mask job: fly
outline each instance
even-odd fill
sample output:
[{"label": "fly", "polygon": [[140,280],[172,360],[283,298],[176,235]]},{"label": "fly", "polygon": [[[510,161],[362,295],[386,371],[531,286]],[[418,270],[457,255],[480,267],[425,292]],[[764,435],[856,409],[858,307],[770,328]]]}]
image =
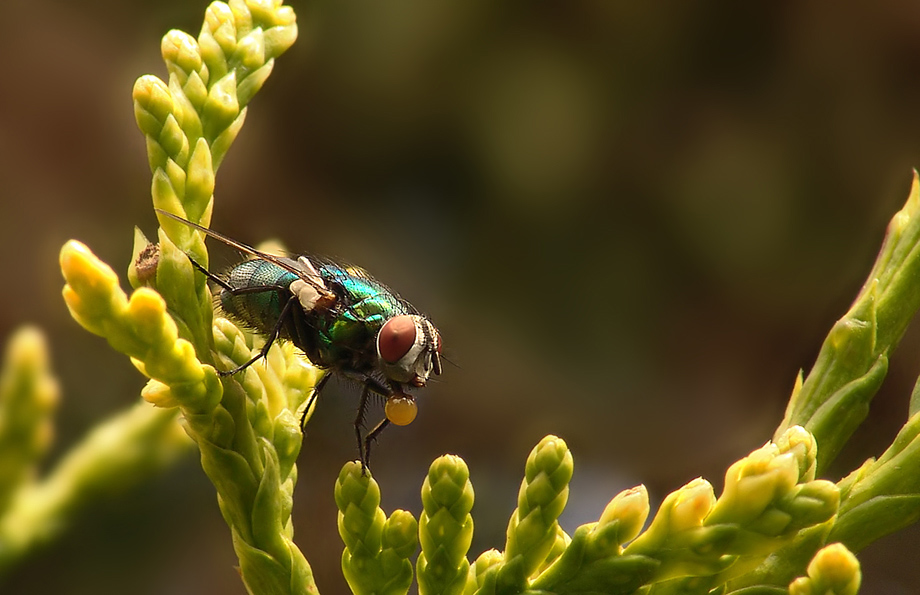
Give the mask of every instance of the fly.
[{"label": "fly", "polygon": [[[363,386],[354,425],[362,466],[367,469],[371,445],[388,424],[406,425],[415,418],[415,400],[406,389],[424,387],[431,373],[441,374],[441,337],[435,326],[410,304],[359,267],[344,265],[328,259],[307,254],[293,258],[271,255],[165,211],[156,209],[158,213],[183,223],[251,256],[219,277],[190,258],[191,263],[220,288],[219,301],[222,310],[230,317],[265,336],[265,343],[257,355],[234,369],[218,372],[222,377],[236,374],[266,356],[271,345],[278,339],[290,340],[316,367],[360,381]],[[366,434],[361,435],[370,395],[386,398],[386,417]],[[304,411],[304,418],[331,375],[327,373],[314,388]]]}]

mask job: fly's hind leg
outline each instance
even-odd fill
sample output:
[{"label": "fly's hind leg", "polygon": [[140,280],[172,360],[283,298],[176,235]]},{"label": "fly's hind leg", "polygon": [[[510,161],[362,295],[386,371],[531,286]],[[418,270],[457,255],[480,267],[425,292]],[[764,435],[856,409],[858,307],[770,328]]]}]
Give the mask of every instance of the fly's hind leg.
[{"label": "fly's hind leg", "polygon": [[330,372],[326,372],[317,384],[313,388],[307,402],[307,404],[300,419],[300,426],[302,433],[305,433],[306,427],[306,419],[314,403],[328,381],[332,374]]},{"label": "fly's hind leg", "polygon": [[[286,318],[290,311],[292,306],[298,300],[292,293],[285,303],[277,322],[259,352],[249,360],[241,365],[227,371],[217,370],[218,376],[224,377],[233,375],[245,369],[257,361],[266,357],[269,350],[273,343],[278,339]],[[247,293],[256,293],[252,291],[234,291],[234,294]],[[249,290],[254,288],[243,288]]]},{"label": "fly's hind leg", "polygon": [[[218,376],[224,377],[231,376],[242,371],[260,359],[265,358],[271,346],[278,338],[285,321],[291,310],[293,303],[297,301],[296,297],[292,293],[285,303],[274,327],[259,352],[249,360],[241,365],[227,371],[217,370]],[[262,293],[272,291],[278,292],[287,291],[287,287],[271,285],[235,288],[225,280],[211,272],[191,257],[187,256],[192,265],[205,275],[211,281],[234,296],[255,293]]]},{"label": "fly's hind leg", "polygon": [[225,280],[211,272],[205,267],[199,263],[190,256],[186,255],[192,265],[205,275],[208,279],[222,288],[233,293],[234,289]]}]

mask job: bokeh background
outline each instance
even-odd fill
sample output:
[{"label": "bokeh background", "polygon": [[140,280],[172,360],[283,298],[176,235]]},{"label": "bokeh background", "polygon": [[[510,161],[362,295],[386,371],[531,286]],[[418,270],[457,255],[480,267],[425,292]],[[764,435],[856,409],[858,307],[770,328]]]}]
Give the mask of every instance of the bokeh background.
[{"label": "bokeh background", "polygon": [[[855,6],[817,2],[664,2],[472,0],[295,1],[301,38],[278,62],[218,176],[213,227],[250,244],[276,237],[292,248],[340,257],[364,266],[430,315],[440,327],[451,362],[439,382],[424,391],[416,423],[384,433],[372,466],[384,492],[384,508],[420,511],[418,490],[430,460],[447,451],[465,457],[477,492],[473,554],[501,545],[527,454],[547,432],[566,438],[577,465],[564,528],[595,519],[618,490],[645,482],[655,500],[700,474],[719,487],[725,467],[771,437],[799,368],[810,368],[827,328],[848,308],[873,260],[888,220],[908,194],[912,167],[920,165],[920,5],[889,0]],[[61,300],[57,253],[67,238],[78,238],[122,273],[130,262],[133,225],[154,233],[144,141],[134,122],[130,94],[134,80],[145,72],[165,76],[158,39],[173,26],[197,34],[206,1],[6,0],[0,6],[0,272],[0,339],[27,320],[46,330],[63,387],[54,460],[100,419],[133,403],[144,381],[127,361],[71,321]],[[244,594],[212,489],[191,454],[185,462],[121,496],[99,502],[61,539],[4,580],[2,593]],[[330,384],[305,437],[295,511],[296,539],[311,560],[322,593],[344,593],[332,490],[339,468],[356,455],[350,423],[359,393],[345,382]],[[885,448],[906,416],[908,396],[920,366],[920,333],[907,334],[871,414],[833,470],[835,479]],[[920,530],[912,528],[874,544],[862,554],[866,594],[917,593]],[[235,255],[217,250],[214,262],[231,264]]]}]

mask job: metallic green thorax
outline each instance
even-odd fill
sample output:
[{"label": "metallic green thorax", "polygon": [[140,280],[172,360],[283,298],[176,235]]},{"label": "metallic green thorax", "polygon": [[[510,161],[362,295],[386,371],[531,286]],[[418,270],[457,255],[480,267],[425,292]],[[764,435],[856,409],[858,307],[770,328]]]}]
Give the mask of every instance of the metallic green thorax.
[{"label": "metallic green thorax", "polygon": [[[323,368],[334,368],[366,374],[375,368],[377,356],[375,341],[381,327],[389,319],[400,314],[418,314],[413,307],[358,267],[343,266],[315,257],[308,257],[324,283],[337,297],[332,307],[307,309],[295,300],[280,330],[280,337],[291,341],[304,352],[314,365]],[[230,315],[263,334],[268,334],[276,325],[286,303],[292,296],[291,284],[298,280],[298,275],[266,260],[254,259],[238,264],[229,273],[225,281],[235,290],[250,288],[257,291],[241,293],[222,290],[220,296],[221,307]],[[308,276],[312,275],[298,260],[282,259]]]}]

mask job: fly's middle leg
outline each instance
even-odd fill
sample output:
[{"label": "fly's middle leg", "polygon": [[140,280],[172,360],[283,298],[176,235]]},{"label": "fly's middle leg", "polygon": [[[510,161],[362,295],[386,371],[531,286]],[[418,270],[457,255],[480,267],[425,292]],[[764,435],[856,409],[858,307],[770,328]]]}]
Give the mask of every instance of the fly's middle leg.
[{"label": "fly's middle leg", "polygon": [[[269,350],[272,345],[278,338],[285,322],[286,318],[290,312],[293,304],[297,302],[296,296],[291,294],[288,298],[274,327],[259,352],[249,360],[241,365],[227,371],[217,370],[218,376],[225,377],[233,375],[245,369],[257,361],[266,357]],[[250,290],[245,293],[252,293]],[[235,292],[239,294],[244,292]]]},{"label": "fly's middle leg", "polygon": [[308,399],[307,404],[300,419],[300,425],[301,431],[305,433],[306,428],[305,427],[307,417],[316,400],[331,376],[331,373],[326,372],[319,382],[314,386]]}]

